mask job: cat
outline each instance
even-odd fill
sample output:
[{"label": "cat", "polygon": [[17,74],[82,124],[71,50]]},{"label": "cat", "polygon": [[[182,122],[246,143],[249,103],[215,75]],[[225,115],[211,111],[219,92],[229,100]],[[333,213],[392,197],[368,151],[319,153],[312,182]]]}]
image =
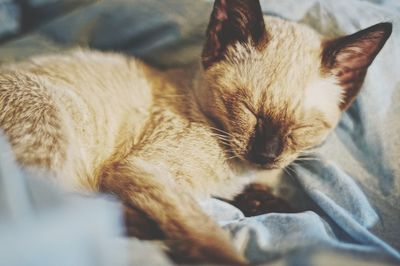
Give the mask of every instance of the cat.
[{"label": "cat", "polygon": [[103,192],[113,194],[124,203],[127,219],[132,227],[127,232],[144,238],[146,229],[164,239],[173,258],[185,262],[208,262],[235,265],[247,264],[246,260],[232,245],[228,235],[200,209],[197,201],[212,195],[229,199],[238,194],[252,179],[249,173],[262,169],[282,169],[304,151],[321,143],[338,123],[341,113],[349,107],[359,92],[368,68],[391,34],[392,25],[388,23],[377,24],[354,34],[333,39],[326,39],[307,26],[274,17],[264,17],[258,0],[216,0],[206,33],[206,40],[199,66],[186,70],[164,72],[154,69],[134,58],[118,54],[78,49],[64,54],[39,56],[22,62],[2,66],[0,72],[0,125],[10,142],[18,162],[26,171],[45,176],[68,189],[85,193]]}]

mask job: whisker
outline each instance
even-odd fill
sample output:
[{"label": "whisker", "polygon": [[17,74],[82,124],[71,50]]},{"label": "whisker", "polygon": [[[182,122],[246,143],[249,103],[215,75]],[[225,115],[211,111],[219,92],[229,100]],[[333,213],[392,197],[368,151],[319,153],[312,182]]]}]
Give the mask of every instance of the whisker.
[{"label": "whisker", "polygon": [[230,144],[230,140],[222,138],[216,137],[218,140],[228,144]]},{"label": "whisker", "polygon": [[224,133],[229,133],[221,129],[214,127],[210,126],[211,129]]},{"label": "whisker", "polygon": [[311,158],[300,158],[296,161],[302,162],[303,161],[315,161],[322,162],[322,160],[317,158],[313,158],[309,157]]},{"label": "whisker", "polygon": [[239,156],[235,155],[227,158],[225,159],[227,160],[231,160],[237,158],[241,158]]},{"label": "whisker", "polygon": [[292,175],[291,171],[294,171],[288,166],[284,168],[283,169],[283,170],[289,177],[290,178],[293,180],[295,180],[294,176]]},{"label": "whisker", "polygon": [[321,159],[315,156],[309,155],[302,155],[298,157],[298,159],[307,158],[312,158],[320,160]]},{"label": "whisker", "polygon": [[214,136],[221,139],[230,140],[227,136],[226,136],[215,134],[212,135]]},{"label": "whisker", "polygon": [[219,140],[219,142],[227,146],[230,146],[230,143],[228,142],[224,142],[223,140]]},{"label": "whisker", "polygon": [[296,180],[294,176],[297,176],[296,170],[292,167],[294,166],[289,166],[288,168],[292,173],[293,175],[292,176],[293,180]]},{"label": "whisker", "polygon": [[225,135],[232,137],[234,137],[234,135],[230,133],[225,131],[218,128],[217,128],[210,126],[209,128],[213,130],[217,131]]}]

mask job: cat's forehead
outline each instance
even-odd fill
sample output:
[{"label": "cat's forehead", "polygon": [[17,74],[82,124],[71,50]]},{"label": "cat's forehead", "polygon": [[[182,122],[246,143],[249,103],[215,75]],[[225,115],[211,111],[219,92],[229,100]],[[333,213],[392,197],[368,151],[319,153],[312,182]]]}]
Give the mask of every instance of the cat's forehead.
[{"label": "cat's forehead", "polygon": [[272,39],[270,46],[266,47],[263,51],[259,51],[253,47],[239,44],[235,46],[231,57],[228,57],[228,65],[225,69],[225,83],[229,84],[229,88],[233,90],[243,90],[249,94],[247,98],[253,100],[253,105],[260,107],[266,104],[269,108],[280,107],[284,103],[282,99],[291,100],[286,102],[290,107],[295,108],[304,97],[305,89],[312,80],[318,78],[319,74],[319,65],[318,50],[314,51],[307,49],[302,50],[298,46],[278,47],[279,40]]},{"label": "cat's forehead", "polygon": [[294,89],[295,85],[304,87],[308,81],[318,75],[320,67],[321,41],[320,36],[312,30],[304,26],[275,18],[268,18],[267,23],[268,41],[266,46],[260,50],[250,44],[244,44],[238,43],[230,49],[227,55],[227,61],[231,68],[232,76],[237,77],[236,82],[243,86],[252,86],[254,90],[260,89],[264,91],[269,88],[274,89],[279,86],[281,90],[290,90]]}]

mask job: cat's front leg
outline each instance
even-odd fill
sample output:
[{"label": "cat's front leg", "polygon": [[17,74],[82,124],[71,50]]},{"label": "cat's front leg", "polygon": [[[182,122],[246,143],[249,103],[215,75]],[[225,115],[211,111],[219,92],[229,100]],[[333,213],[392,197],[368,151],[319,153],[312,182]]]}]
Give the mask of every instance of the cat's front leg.
[{"label": "cat's front leg", "polygon": [[166,169],[132,156],[120,161],[111,163],[104,168],[100,176],[100,189],[105,192],[114,194],[123,201],[123,203],[136,209],[133,213],[137,215],[141,212],[145,213],[148,218],[156,222],[167,240],[166,242],[170,248],[170,253],[175,260],[182,262],[207,262],[231,265],[245,265],[245,260],[233,247],[227,234],[213,221],[204,213],[189,193],[181,189]]}]

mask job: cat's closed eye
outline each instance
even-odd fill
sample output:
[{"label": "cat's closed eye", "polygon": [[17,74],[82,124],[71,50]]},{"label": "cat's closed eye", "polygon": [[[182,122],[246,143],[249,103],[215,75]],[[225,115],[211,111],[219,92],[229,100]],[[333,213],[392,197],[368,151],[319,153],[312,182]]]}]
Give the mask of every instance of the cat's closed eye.
[{"label": "cat's closed eye", "polygon": [[287,138],[289,141],[288,145],[295,149],[307,149],[312,148],[320,144],[325,137],[327,132],[330,128],[325,122],[316,120],[312,123],[298,125],[292,128],[289,133]]},{"label": "cat's closed eye", "polygon": [[253,116],[254,119],[257,119],[258,116],[254,108],[247,103],[243,101],[242,103],[241,101],[242,111],[243,109],[246,113],[247,114]]}]

